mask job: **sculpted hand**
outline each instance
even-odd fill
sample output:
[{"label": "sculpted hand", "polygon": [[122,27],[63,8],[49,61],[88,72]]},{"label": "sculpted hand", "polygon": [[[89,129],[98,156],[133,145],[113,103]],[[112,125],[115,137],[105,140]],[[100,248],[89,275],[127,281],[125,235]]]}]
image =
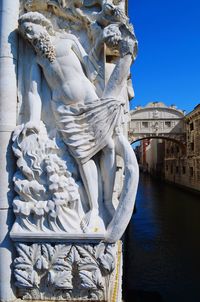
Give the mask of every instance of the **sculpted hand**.
[{"label": "sculpted hand", "polygon": [[121,40],[119,43],[119,48],[121,57],[123,57],[128,54],[132,55],[132,56],[136,55],[137,49],[137,44],[134,40],[130,39],[125,39],[127,40]]},{"label": "sculpted hand", "polygon": [[23,134],[27,136],[31,134],[38,134],[40,130],[40,126],[38,122],[38,126],[35,122],[31,121],[30,121],[28,122],[24,125],[23,132]]},{"label": "sculpted hand", "polygon": [[121,39],[121,33],[117,25],[113,24],[110,25],[104,28],[103,33],[103,39],[106,44],[110,47],[114,47],[118,45],[118,44]]}]

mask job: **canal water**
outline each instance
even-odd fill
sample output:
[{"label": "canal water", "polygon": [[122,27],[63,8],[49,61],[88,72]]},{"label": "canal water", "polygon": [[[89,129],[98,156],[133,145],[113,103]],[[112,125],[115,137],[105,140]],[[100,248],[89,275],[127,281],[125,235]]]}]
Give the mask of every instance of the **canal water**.
[{"label": "canal water", "polygon": [[124,300],[128,302],[200,302],[200,196],[194,194],[166,183],[153,179],[147,175],[141,174],[139,188],[136,201],[136,213],[133,215],[124,237],[124,263],[123,292]]}]

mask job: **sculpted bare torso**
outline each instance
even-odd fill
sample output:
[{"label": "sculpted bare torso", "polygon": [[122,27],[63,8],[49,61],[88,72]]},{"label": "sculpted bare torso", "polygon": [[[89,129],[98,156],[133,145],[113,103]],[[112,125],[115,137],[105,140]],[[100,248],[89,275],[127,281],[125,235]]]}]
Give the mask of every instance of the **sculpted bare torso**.
[{"label": "sculpted bare torso", "polygon": [[56,54],[56,58],[51,64],[48,59],[37,55],[37,62],[41,67],[42,69],[48,84],[51,89],[52,93],[52,100],[61,102],[65,105],[86,104],[89,102],[97,100],[99,98],[95,92],[95,88],[93,84],[89,81],[85,74],[82,66],[78,57],[73,48],[77,46],[73,40],[67,39],[59,39],[54,42]]}]

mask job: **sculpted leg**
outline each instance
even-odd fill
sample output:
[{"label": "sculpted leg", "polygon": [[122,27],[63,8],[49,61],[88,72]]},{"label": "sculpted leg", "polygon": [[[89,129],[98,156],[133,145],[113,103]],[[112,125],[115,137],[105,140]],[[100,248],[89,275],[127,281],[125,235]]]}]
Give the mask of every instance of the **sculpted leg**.
[{"label": "sculpted leg", "polygon": [[112,202],[112,198],[114,185],[116,170],[116,160],[115,153],[114,142],[111,138],[110,140],[106,147],[102,150],[102,154],[100,162],[102,178],[103,186],[103,190],[104,204],[110,216],[110,220],[112,218],[115,212],[115,209]]},{"label": "sculpted leg", "polygon": [[107,232],[105,237],[105,241],[111,243],[115,242],[120,239],[124,232],[131,218],[133,212],[138,183],[139,177],[139,172],[137,160],[133,150],[125,136],[121,134],[118,134],[115,139],[116,153],[122,157],[124,161],[124,181],[119,203],[113,218],[107,229]]},{"label": "sculpted leg", "polygon": [[81,223],[82,228],[86,231],[97,232],[104,231],[105,229],[103,221],[99,216],[98,195],[98,175],[97,168],[94,161],[90,160],[84,164],[79,164],[79,168],[82,180],[88,197],[90,209],[90,211],[86,214]]}]

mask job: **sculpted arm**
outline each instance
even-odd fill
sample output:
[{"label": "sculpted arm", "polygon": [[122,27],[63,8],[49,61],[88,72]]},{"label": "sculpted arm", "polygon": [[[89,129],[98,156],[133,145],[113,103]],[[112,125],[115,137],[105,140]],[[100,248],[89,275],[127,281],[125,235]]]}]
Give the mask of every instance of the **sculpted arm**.
[{"label": "sculpted arm", "polygon": [[130,67],[132,63],[133,60],[135,59],[137,46],[137,42],[138,41],[129,39],[127,40],[121,40],[119,43],[119,47],[120,57],[113,71],[105,88],[103,95],[104,98],[110,97],[117,98],[120,94],[120,92],[127,81],[128,77],[130,73]]},{"label": "sculpted arm", "polygon": [[76,37],[77,36],[72,35],[68,35],[69,38],[73,41],[72,48],[72,49],[77,56],[81,63],[83,63],[85,66],[85,61],[87,56],[88,56],[86,52],[82,46],[79,41]]},{"label": "sculpted arm", "polygon": [[[94,58],[93,60],[91,60],[90,55],[88,55],[77,38],[74,35],[73,38],[73,42],[72,49],[77,56],[83,67],[87,77],[92,81],[96,76],[98,72],[99,68],[99,65],[95,62]],[[94,50],[93,48],[90,53],[91,55],[92,56],[93,56]],[[99,48],[100,50],[100,46],[99,44]],[[101,47],[103,45],[102,43]]]},{"label": "sculpted arm", "polygon": [[28,100],[27,98],[28,103],[29,117],[29,121],[26,125],[26,128],[32,129],[38,131],[39,129],[40,122],[41,118],[41,105],[42,107],[41,100],[41,95],[40,97],[41,91],[41,72],[40,68],[36,62],[34,62],[34,63],[31,67],[29,84],[28,91]]}]

